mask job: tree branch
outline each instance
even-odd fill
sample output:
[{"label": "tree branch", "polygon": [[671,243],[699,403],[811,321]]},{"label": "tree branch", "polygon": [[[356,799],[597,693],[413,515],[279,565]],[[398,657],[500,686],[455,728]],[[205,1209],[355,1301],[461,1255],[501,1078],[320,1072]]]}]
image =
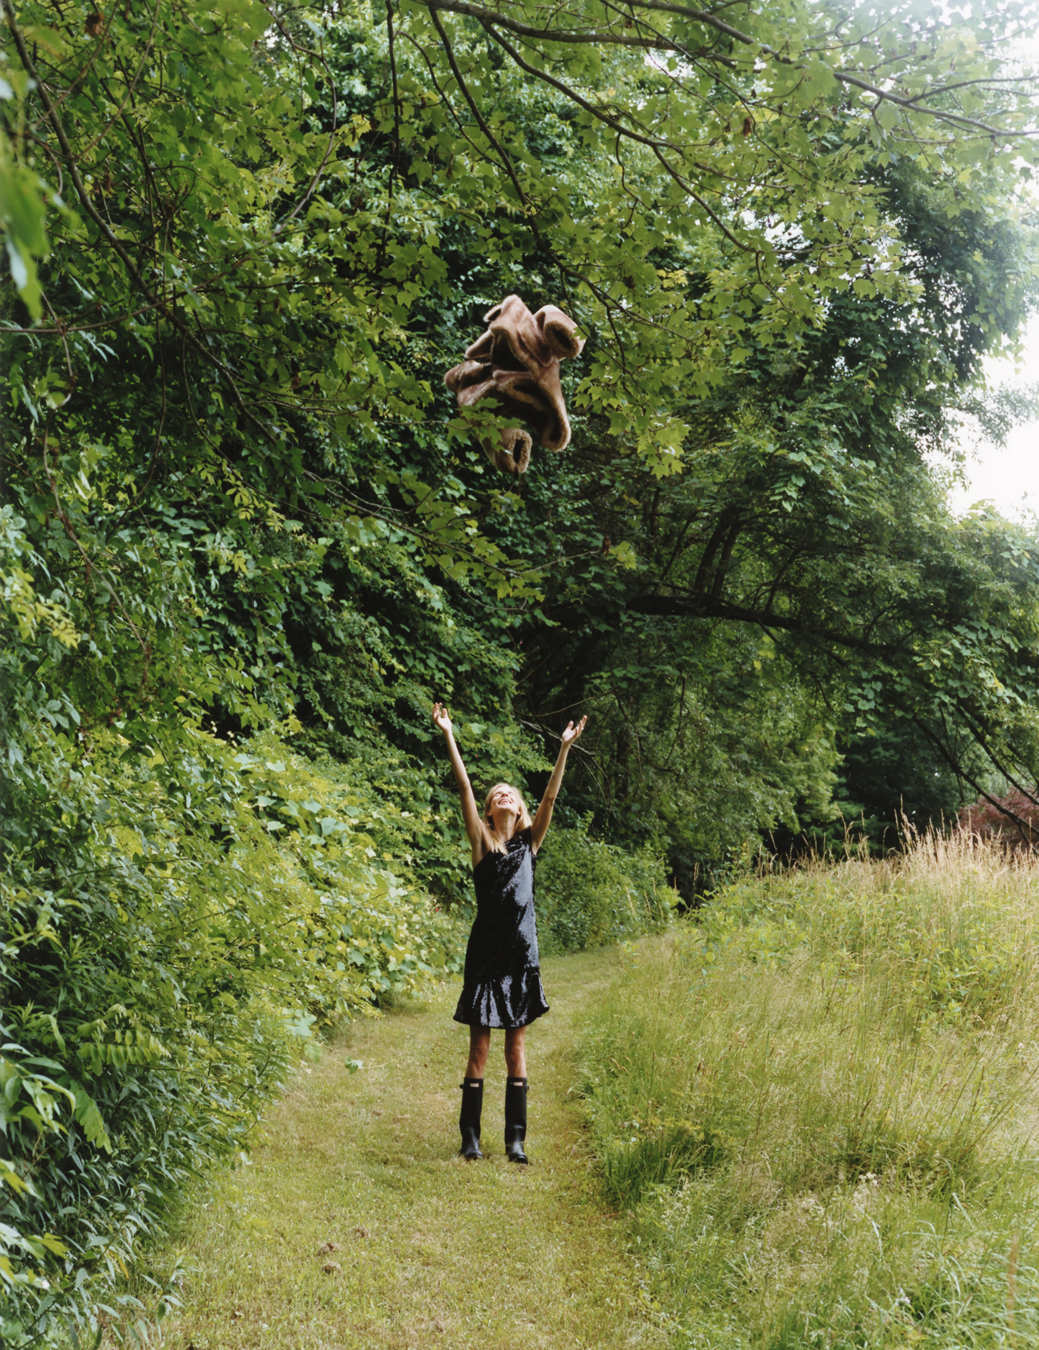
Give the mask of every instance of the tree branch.
[{"label": "tree branch", "polygon": [[443,44],[451,68],[460,89],[474,117],[484,134],[499,156],[516,190],[519,200],[523,205],[527,205],[527,199],[521,186],[510,157],[496,138],[482,115],[461,74],[449,36],[440,21],[435,8],[430,10],[430,16]]},{"label": "tree branch", "polygon": [[0,0],[23,68],[34,82],[47,119],[61,148],[78,198],[84,210],[121,261],[134,285],[146,299],[168,318],[170,322],[195,349],[225,375],[235,403],[242,415],[258,428],[265,438],[276,441],[278,437],[248,407],[231,372],[202,339],[198,337],[165,301],[151,290],[125,247],[95,206],[82,180],[75,155],[60,118],[43,82],[40,78],[17,23],[11,0]]},{"label": "tree branch", "polygon": [[[485,27],[499,27],[525,38],[558,43],[562,45],[592,44],[686,53],[681,45],[663,36],[649,38],[604,31],[585,32],[569,29],[535,28],[510,18],[499,11],[464,0],[421,0],[429,11],[440,10],[467,15],[476,19]],[[881,102],[889,102],[906,110],[945,123],[955,129],[969,129],[983,135],[1009,139],[1039,135],[1039,128],[1024,131],[1003,129],[954,112],[923,106],[920,100],[945,94],[945,86],[907,98],[883,89],[849,70],[833,67],[831,72],[838,82],[871,94]],[[795,58],[787,57],[768,44],[720,19],[715,14],[662,0],[630,0],[631,8],[677,15],[701,24],[785,66],[797,68],[799,63]],[[570,90],[556,83],[557,88],[603,120],[609,119]],[[551,77],[523,63],[522,68],[555,84]],[[1022,83],[1035,83],[1039,76],[1023,77]],[[710,55],[709,51],[696,53],[701,58]],[[518,59],[514,51],[507,47],[514,59]]]}]

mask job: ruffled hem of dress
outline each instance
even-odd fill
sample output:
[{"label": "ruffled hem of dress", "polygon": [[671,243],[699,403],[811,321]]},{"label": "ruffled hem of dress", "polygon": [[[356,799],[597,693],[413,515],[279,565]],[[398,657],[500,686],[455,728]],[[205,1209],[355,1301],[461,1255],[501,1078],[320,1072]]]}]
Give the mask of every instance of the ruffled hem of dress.
[{"label": "ruffled hem of dress", "polygon": [[527,1025],[549,1010],[538,967],[531,967],[520,973],[502,976],[464,986],[453,1019],[471,1026],[484,1026],[499,1029],[516,1029]]}]

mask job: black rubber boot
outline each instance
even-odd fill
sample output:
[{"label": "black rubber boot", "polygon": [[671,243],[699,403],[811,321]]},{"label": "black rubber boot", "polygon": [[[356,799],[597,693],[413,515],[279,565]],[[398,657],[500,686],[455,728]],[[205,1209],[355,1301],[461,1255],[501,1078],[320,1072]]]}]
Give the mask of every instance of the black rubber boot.
[{"label": "black rubber boot", "polygon": [[505,1092],[505,1121],[504,1138],[506,1155],[509,1161],[521,1164],[528,1164],[529,1160],[524,1150],[527,1120],[527,1102],[528,1082],[526,1078],[509,1078],[506,1083]]},{"label": "black rubber boot", "polygon": [[461,1155],[467,1160],[475,1160],[483,1157],[480,1146],[481,1117],[484,1079],[465,1078],[460,1086],[463,1093],[459,1122],[461,1137]]}]

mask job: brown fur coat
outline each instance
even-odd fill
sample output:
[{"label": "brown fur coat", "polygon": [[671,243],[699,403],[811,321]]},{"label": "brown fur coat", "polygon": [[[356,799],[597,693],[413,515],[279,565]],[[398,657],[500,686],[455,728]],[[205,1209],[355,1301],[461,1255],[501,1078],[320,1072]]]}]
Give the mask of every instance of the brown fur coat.
[{"label": "brown fur coat", "polygon": [[508,427],[496,435],[480,438],[488,457],[501,469],[518,476],[529,466],[533,430],[543,447],[560,450],[569,443],[571,432],[559,376],[560,359],[578,356],[585,342],[575,336],[576,323],[554,305],[545,305],[533,315],[519,297],[512,294],[486,314],[487,331],[465,351],[465,360],[445,375],[446,386],[455,393],[460,409],[470,408],[487,397],[496,409],[521,420],[531,429]]}]

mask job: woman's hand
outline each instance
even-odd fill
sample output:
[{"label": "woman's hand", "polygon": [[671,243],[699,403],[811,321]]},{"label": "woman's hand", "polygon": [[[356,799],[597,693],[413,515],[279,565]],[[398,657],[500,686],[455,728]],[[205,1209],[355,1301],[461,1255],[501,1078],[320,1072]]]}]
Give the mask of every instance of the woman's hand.
[{"label": "woman's hand", "polygon": [[439,702],[433,705],[432,722],[445,736],[447,750],[459,791],[464,824],[471,846],[473,867],[477,865],[488,849],[487,829],[481,818],[465,767],[454,739],[451,719],[445,705]]},{"label": "woman's hand", "polygon": [[561,737],[562,745],[567,748],[580,737],[585,727],[587,716],[583,716],[575,728],[572,719],[568,724]]},{"label": "woman's hand", "polygon": [[585,727],[587,718],[583,716],[576,726],[571,719],[561,736],[561,742],[555,766],[532,823],[531,832],[532,849],[536,853],[542,842],[550,824],[556,799],[561,785],[569,750],[574,742],[580,737]]}]

